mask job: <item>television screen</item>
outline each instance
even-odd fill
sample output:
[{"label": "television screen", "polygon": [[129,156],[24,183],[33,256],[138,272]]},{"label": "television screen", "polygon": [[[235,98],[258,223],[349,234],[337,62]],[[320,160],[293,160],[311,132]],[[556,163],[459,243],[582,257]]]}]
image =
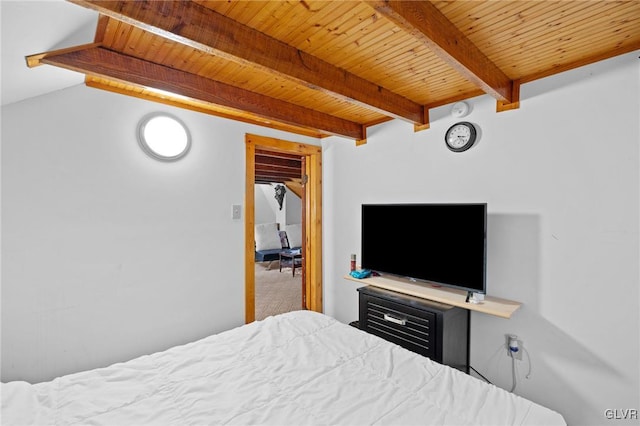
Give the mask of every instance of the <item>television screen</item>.
[{"label": "television screen", "polygon": [[390,274],[438,285],[453,287],[480,293],[486,293],[486,204],[364,204],[362,208],[362,231],[361,262],[362,268],[372,270],[382,274]]}]

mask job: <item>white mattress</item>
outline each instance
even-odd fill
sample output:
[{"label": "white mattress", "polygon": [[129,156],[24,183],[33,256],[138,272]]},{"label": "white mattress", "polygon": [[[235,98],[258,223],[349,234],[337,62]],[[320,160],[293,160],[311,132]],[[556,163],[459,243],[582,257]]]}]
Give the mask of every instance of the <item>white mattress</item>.
[{"label": "white mattress", "polygon": [[323,315],[307,311],[299,311],[270,318],[162,352],[103,368],[64,376],[49,382],[33,385],[23,382],[2,383],[2,425],[49,424],[162,425],[267,424],[290,425],[316,424],[333,425],[387,424],[482,425],[565,425],[562,415],[457,371],[441,365]]}]

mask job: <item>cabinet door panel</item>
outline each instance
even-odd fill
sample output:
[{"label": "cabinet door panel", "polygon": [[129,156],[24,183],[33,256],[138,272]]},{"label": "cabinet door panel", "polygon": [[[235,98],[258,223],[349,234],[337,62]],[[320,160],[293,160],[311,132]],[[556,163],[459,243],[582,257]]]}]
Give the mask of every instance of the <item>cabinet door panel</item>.
[{"label": "cabinet door panel", "polygon": [[427,357],[434,359],[435,355],[434,336],[436,317],[433,313],[420,311],[409,307],[396,304],[387,300],[366,296],[366,317],[363,321],[367,331]]}]

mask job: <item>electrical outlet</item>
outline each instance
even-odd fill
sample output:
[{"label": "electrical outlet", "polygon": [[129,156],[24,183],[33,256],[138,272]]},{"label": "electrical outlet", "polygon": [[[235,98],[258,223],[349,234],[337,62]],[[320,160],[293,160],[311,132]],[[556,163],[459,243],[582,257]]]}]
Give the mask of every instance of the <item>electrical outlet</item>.
[{"label": "electrical outlet", "polygon": [[506,334],[505,337],[505,346],[507,351],[507,355],[517,360],[522,360],[523,344],[522,340],[518,338],[518,336],[511,334]]}]

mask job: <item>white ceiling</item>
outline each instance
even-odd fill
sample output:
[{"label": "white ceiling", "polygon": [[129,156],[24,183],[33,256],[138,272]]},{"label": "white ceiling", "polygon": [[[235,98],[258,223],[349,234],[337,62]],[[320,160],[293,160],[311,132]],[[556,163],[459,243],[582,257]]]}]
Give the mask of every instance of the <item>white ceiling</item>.
[{"label": "white ceiling", "polygon": [[0,0],[1,76],[1,91],[0,98],[2,106],[82,83],[85,77],[81,74],[46,65],[30,69],[26,65],[25,56],[82,44],[93,42],[98,18],[97,13],[62,0],[19,0]]}]

